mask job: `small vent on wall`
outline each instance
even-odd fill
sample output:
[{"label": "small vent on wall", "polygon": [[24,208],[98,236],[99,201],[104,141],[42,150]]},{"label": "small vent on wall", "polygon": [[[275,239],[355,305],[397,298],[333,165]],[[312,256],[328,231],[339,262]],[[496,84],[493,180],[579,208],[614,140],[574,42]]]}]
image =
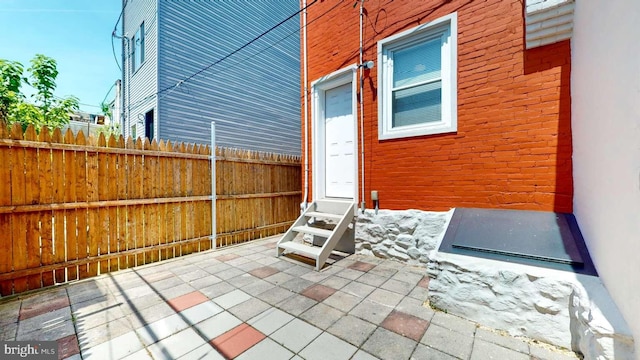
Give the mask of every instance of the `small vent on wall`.
[{"label": "small vent on wall", "polygon": [[526,27],[526,48],[529,49],[545,45],[554,43],[571,38],[573,26],[574,0],[527,0],[525,17]]}]

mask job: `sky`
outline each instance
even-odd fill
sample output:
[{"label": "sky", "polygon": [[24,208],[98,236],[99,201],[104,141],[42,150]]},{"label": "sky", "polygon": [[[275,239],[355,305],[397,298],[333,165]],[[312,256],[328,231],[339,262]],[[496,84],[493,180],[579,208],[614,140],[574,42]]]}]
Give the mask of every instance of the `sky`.
[{"label": "sky", "polygon": [[[111,35],[121,10],[121,0],[0,0],[0,59],[17,61],[23,64],[25,72],[35,54],[42,54],[54,58],[57,62],[58,75],[55,95],[61,97],[72,95],[80,98],[80,110],[92,113],[101,113],[99,105],[107,95],[107,103],[115,98],[115,88],[110,90],[115,81],[122,76],[114,58],[111,41]],[[119,63],[121,60],[121,42],[114,38],[115,51]],[[30,95],[34,91],[28,86],[23,86],[22,92]]]}]

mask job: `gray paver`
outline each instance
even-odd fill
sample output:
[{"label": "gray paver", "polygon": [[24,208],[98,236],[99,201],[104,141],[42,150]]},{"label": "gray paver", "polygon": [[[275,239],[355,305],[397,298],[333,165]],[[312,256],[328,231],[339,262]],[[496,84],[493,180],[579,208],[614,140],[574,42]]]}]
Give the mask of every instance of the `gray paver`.
[{"label": "gray paver", "polygon": [[295,318],[269,336],[272,338],[272,339],[295,353],[299,352],[318,336],[322,333],[322,330],[307,323],[301,320]]},{"label": "gray paver", "polygon": [[145,308],[139,311],[131,313],[127,317],[131,320],[135,327],[138,327],[146,325],[172,315],[176,313],[166,302],[162,302],[154,305],[150,307]]},{"label": "gray paver", "polygon": [[354,295],[361,298],[364,298],[374,291],[376,287],[356,281],[352,281],[343,287],[341,290],[349,294]]},{"label": "gray paver", "polygon": [[351,280],[355,280],[357,279],[364,274],[364,272],[356,270],[345,268],[345,269],[335,274],[335,275]]},{"label": "gray paver", "polygon": [[223,280],[227,280],[238,276],[244,274],[244,271],[241,270],[236,268],[230,268],[226,270],[216,273],[217,277]]},{"label": "gray paver", "polygon": [[326,331],[358,347],[362,345],[375,330],[377,326],[353,316],[349,315],[341,318],[330,327]]},{"label": "gray paver", "polygon": [[352,358],[351,360],[378,360],[378,358],[362,350],[358,350]]},{"label": "gray paver", "polygon": [[275,308],[271,308],[249,320],[248,323],[256,329],[263,333],[267,335],[271,334],[295,318],[281,310]]},{"label": "gray paver", "polygon": [[339,310],[344,312],[348,312],[361,302],[362,298],[346,293],[342,291],[338,291],[333,294],[323,301],[323,303],[331,306]]},{"label": "gray paver", "polygon": [[276,305],[285,300],[296,294],[288,290],[278,287],[274,287],[257,295],[256,297],[272,305]]},{"label": "gray paver", "polygon": [[314,325],[322,329],[326,329],[330,326],[340,318],[346,314],[334,308],[329,306],[322,303],[317,304],[305,312],[300,315],[300,318],[305,320]]},{"label": "gray paver", "polygon": [[331,359],[333,360],[350,359],[357,350],[357,348],[350,344],[326,332],[324,332],[298,354],[306,360],[322,360]]},{"label": "gray paver", "polygon": [[386,277],[371,273],[366,273],[357,279],[359,280],[357,281],[376,287],[378,287],[388,280],[388,278]]},{"label": "gray paver", "polygon": [[405,295],[410,294],[411,290],[416,286],[411,284],[397,280],[393,279],[390,279],[381,286],[380,287],[384,289],[392,291],[400,294]]},{"label": "gray paver", "polygon": [[368,321],[375,324],[379,324],[390,314],[393,309],[393,307],[369,300],[365,300],[357,305],[349,314]]},{"label": "gray paver", "polygon": [[371,293],[367,298],[369,300],[393,307],[394,307],[403,299],[403,295],[396,293],[383,289],[377,289]]},{"label": "gray paver", "polygon": [[436,312],[429,307],[424,305],[422,301],[409,297],[405,297],[396,307],[395,309],[411,315],[415,316],[424,320],[431,321]]},{"label": "gray paver", "polygon": [[351,282],[351,280],[349,279],[344,278],[335,276],[330,276],[332,277],[329,277],[325,280],[321,282],[321,284],[335,289],[338,290],[342,289],[345,286]]},{"label": "gray paver", "polygon": [[227,309],[239,304],[250,299],[251,297],[250,295],[240,290],[235,290],[216,298],[212,300],[225,309]]},{"label": "gray paver", "polygon": [[416,299],[423,301],[426,301],[428,297],[428,289],[418,286],[417,286],[413,288],[413,290],[407,295],[409,296]]},{"label": "gray paver", "polygon": [[220,335],[228,331],[241,324],[242,324],[242,321],[229,313],[224,311],[194,326],[207,340],[211,340]]},{"label": "gray paver", "polygon": [[313,267],[309,266],[305,266],[299,265],[294,264],[294,266],[284,269],[283,272],[297,277],[301,277],[301,276],[316,270]]},{"label": "gray paver", "polygon": [[192,329],[188,328],[170,336],[148,347],[149,352],[157,359],[176,359],[196,348],[201,346],[207,343]]},{"label": "gray paver", "polygon": [[106,359],[119,359],[143,349],[143,346],[135,332],[131,331],[110,340],[99,345],[90,348],[81,352],[83,359],[95,359],[99,360]]},{"label": "gray paver", "polygon": [[17,333],[18,324],[16,323],[7,323],[0,326],[0,341],[15,341],[15,340]]},{"label": "gray paver", "polygon": [[[121,359],[122,360],[153,360],[155,359],[151,356],[146,348],[137,351]],[[81,360],[81,358],[77,359]]]},{"label": "gray paver", "polygon": [[283,283],[279,285],[282,287],[288,289],[294,292],[298,293],[305,289],[314,284],[313,282],[302,278],[297,278],[297,277]]},{"label": "gray paver", "polygon": [[43,325],[41,329],[37,329],[28,333],[21,332],[21,322],[18,326],[18,332],[16,336],[17,341],[31,340],[50,341],[57,340],[67,336],[75,334],[75,329],[72,321],[70,320],[62,321],[64,320],[54,320]]},{"label": "gray paver", "polygon": [[159,295],[166,299],[173,299],[180,296],[196,291],[193,287],[185,283],[182,284],[175,287],[161,290],[157,291]]},{"label": "gray paver", "polygon": [[423,337],[420,342],[426,345],[456,357],[461,358],[468,358],[471,353],[473,341],[473,337],[471,336],[464,335],[455,331],[436,325],[432,323],[427,329]]},{"label": "gray paver", "polygon": [[419,343],[411,357],[411,360],[421,360],[425,359],[434,360],[456,360],[457,358],[422,344]]},{"label": "gray paver", "polygon": [[253,296],[255,296],[264,292],[265,291],[270,289],[274,287],[274,285],[273,284],[268,282],[261,279],[256,279],[253,283],[243,286],[241,289],[247,293],[248,293]]},{"label": "gray paver", "polygon": [[77,327],[78,334],[77,334],[79,345],[81,350],[85,350],[132,331],[134,330],[130,322],[125,318],[121,318],[99,326],[86,331],[85,331]]},{"label": "gray paver", "polygon": [[228,311],[241,320],[246,321],[261,313],[272,306],[260,300],[255,298],[251,298],[251,299],[235,306],[227,310]]},{"label": "gray paver", "polygon": [[205,344],[195,349],[179,358],[179,360],[224,360],[225,358],[220,354],[209,344]]},{"label": "gray paver", "polygon": [[207,301],[182,311],[180,314],[185,321],[191,325],[196,324],[209,318],[223,311],[223,309],[211,301]]},{"label": "gray paver", "polygon": [[60,309],[39,315],[19,322],[17,336],[18,340],[24,339],[24,335],[37,331],[51,331],[60,328],[64,322],[72,320],[71,313],[69,306]]},{"label": "gray paver", "polygon": [[362,349],[383,360],[408,359],[413,352],[417,344],[415,341],[379,327],[364,344]]},{"label": "gray paver", "polygon": [[223,281],[199,290],[204,295],[211,299],[221,296],[232,291],[236,289],[235,287],[228,283]]},{"label": "gray paver", "polygon": [[473,348],[470,360],[500,359],[521,360],[529,360],[529,355],[488,342],[481,340],[476,338],[473,344]]},{"label": "gray paver", "polygon": [[237,288],[241,288],[245,286],[249,285],[255,282],[258,278],[249,274],[244,272],[240,275],[235,277],[228,280],[227,281],[228,283]]},{"label": "gray paver", "polygon": [[473,336],[476,330],[477,324],[475,323],[457,316],[452,315],[441,312],[436,312],[431,320],[431,323],[436,324],[443,327],[460,333],[469,336]]},{"label": "gray paver", "polygon": [[318,303],[316,301],[305,296],[299,295],[296,294],[290,298],[279,304],[279,308],[283,310],[292,315],[297,316],[304,312]]},{"label": "gray paver", "polygon": [[508,348],[514,350],[524,353],[529,353],[529,347],[528,343],[510,336],[504,336],[500,334],[490,330],[482,328],[477,328],[475,335],[476,340],[480,339],[489,342]]},{"label": "gray paver", "polygon": [[207,272],[207,276],[193,280],[189,282],[189,285],[197,289],[199,289],[213,285],[218,283],[222,281],[221,279],[217,277],[212,275]]},{"label": "gray paver", "polygon": [[19,313],[21,305],[21,301],[14,301],[12,302],[5,303],[0,306],[0,326],[7,324],[13,323],[17,323],[19,317]]},{"label": "gray paver", "polygon": [[292,279],[294,279],[294,276],[290,274],[283,272],[279,272],[265,278],[264,279],[264,280],[276,285],[280,285]]},{"label": "gray paver", "polygon": [[236,358],[238,360],[283,360],[292,358],[295,354],[269,338],[266,338],[249,349]]},{"label": "gray paver", "polygon": [[574,360],[578,359],[575,353],[570,352],[565,350],[554,349],[554,351],[548,349],[549,346],[545,347],[542,345],[534,344],[530,344],[530,353],[533,360]]},{"label": "gray paver", "polygon": [[161,340],[175,333],[188,327],[189,326],[182,318],[179,314],[175,314],[147,325],[136,330],[136,331],[146,346]]},{"label": "gray paver", "polygon": [[109,322],[110,321],[124,317],[126,314],[117,306],[114,307],[106,308],[102,310],[98,310],[94,312],[87,315],[81,316],[76,316],[76,327],[84,329],[89,329]]}]

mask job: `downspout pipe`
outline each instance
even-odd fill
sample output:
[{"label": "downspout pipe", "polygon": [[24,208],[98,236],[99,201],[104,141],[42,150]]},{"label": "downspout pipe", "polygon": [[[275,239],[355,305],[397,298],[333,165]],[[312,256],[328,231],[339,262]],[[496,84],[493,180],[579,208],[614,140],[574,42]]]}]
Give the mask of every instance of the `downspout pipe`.
[{"label": "downspout pipe", "polygon": [[360,30],[359,64],[360,88],[359,94],[360,106],[360,129],[361,165],[361,210],[364,215],[366,206],[365,197],[365,160],[364,137],[364,111],[363,100],[364,80],[363,51],[364,53],[363,42],[363,30],[364,8],[364,0],[360,0],[359,22]]},{"label": "downspout pipe", "polygon": [[307,0],[302,0],[303,14],[303,78],[304,84],[303,88],[304,92],[304,140],[303,144],[304,150],[304,187],[303,206],[302,211],[306,210],[308,205],[309,175],[309,148],[308,143],[309,137],[308,110],[308,66],[307,43]]}]

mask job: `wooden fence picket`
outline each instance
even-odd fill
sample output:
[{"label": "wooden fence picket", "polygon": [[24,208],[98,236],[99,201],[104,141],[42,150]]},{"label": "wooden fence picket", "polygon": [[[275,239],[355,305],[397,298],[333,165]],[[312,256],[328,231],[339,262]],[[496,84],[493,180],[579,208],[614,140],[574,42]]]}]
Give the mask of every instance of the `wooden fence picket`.
[{"label": "wooden fence picket", "polygon": [[29,126],[24,133],[19,123],[9,127],[0,122],[0,204],[0,290],[0,297],[102,274],[212,248],[211,169],[211,154],[216,152],[216,222],[217,246],[229,245],[285,231],[297,216],[300,197],[300,158],[261,153],[239,149],[212,148],[208,146],[141,139],[85,135],[42,128],[39,133]]}]

